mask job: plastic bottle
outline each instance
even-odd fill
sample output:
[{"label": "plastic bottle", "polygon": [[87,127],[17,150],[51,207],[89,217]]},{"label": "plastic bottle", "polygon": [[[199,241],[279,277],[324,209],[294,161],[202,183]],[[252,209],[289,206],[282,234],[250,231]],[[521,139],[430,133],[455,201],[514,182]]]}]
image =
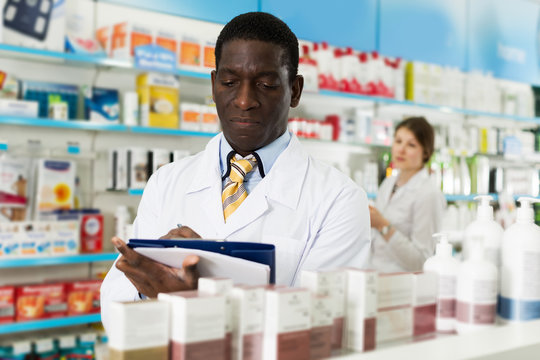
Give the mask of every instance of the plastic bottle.
[{"label": "plastic bottle", "polygon": [[504,231],[501,225],[495,221],[494,221],[493,210],[489,203],[493,198],[489,195],[479,195],[474,198],[474,200],[479,200],[477,211],[477,218],[466,227],[464,237],[463,251],[464,259],[467,260],[470,256],[470,244],[473,238],[481,238],[484,251],[484,259],[490,261],[499,268],[500,266],[500,250]]},{"label": "plastic bottle", "polygon": [[540,318],[540,227],[534,223],[534,216],[533,203],[539,203],[539,199],[522,197],[517,200],[522,204],[517,210],[516,222],[504,231],[502,247],[501,286],[498,314],[501,320],[514,322],[525,321]]},{"label": "plastic bottle", "polygon": [[479,330],[495,325],[496,313],[498,273],[497,268],[492,262],[483,259],[483,248],[481,238],[475,238],[470,244],[470,258],[462,263],[459,268],[457,284],[456,327],[458,333],[465,333]]},{"label": "plastic bottle", "polygon": [[125,241],[128,241],[126,231],[126,226],[130,221],[130,215],[127,206],[123,205],[119,205],[116,209],[114,217],[115,221],[115,235]]},{"label": "plastic bottle", "polygon": [[459,267],[459,263],[452,255],[452,246],[448,241],[448,234],[444,233],[437,233],[432,236],[440,238],[439,242],[436,247],[435,255],[427,259],[423,267],[424,272],[429,272],[436,273],[438,277],[437,307],[436,324],[436,330],[440,332],[453,332],[455,329],[456,303],[456,284]]}]

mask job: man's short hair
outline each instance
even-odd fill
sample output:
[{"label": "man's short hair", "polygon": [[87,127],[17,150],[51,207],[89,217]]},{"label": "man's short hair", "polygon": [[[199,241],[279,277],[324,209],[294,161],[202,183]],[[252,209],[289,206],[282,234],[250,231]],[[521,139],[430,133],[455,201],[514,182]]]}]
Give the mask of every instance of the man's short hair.
[{"label": "man's short hair", "polygon": [[218,37],[216,42],[215,51],[216,69],[218,68],[221,56],[223,45],[228,42],[235,40],[255,40],[272,43],[277,45],[284,49],[282,61],[287,67],[290,81],[294,80],[298,71],[299,53],[297,37],[284,22],[273,15],[263,12],[249,12],[237,16],[225,25]]}]

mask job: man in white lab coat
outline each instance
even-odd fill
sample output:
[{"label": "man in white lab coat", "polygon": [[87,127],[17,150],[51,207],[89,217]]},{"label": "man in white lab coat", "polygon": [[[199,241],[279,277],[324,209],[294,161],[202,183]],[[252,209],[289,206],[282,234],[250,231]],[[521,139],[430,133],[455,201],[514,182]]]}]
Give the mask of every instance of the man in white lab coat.
[{"label": "man in white lab coat", "polygon": [[[362,267],[366,264],[370,246],[370,221],[366,194],[350,179],[335,169],[313,159],[305,153],[296,137],[287,131],[288,111],[299,104],[304,79],[298,74],[298,41],[286,24],[272,15],[264,13],[248,13],[236,17],[223,28],[216,43],[216,70],[211,74],[212,90],[223,132],[211,140],[204,151],[162,167],[149,180],[142,197],[134,227],[134,238],[150,239],[180,237],[200,237],[276,244],[276,284],[296,285],[301,270],[330,269],[346,266]],[[185,259],[181,271],[155,262],[129,249],[121,239],[113,238],[113,242],[122,255],[108,273],[101,290],[103,323],[107,324],[107,309],[110,301],[136,300],[142,297],[156,297],[158,293],[197,288],[196,264],[199,258],[191,255]],[[245,175],[243,185],[248,195],[234,211],[223,210],[222,193],[232,179],[230,158],[237,162],[249,157],[254,169]]]}]

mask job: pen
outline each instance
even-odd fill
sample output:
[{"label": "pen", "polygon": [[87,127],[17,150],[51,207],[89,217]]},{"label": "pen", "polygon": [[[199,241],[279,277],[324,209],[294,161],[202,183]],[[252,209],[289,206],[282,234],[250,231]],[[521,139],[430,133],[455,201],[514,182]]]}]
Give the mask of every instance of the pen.
[{"label": "pen", "polygon": [[181,223],[177,223],[177,227],[180,228],[182,227],[182,224]]}]

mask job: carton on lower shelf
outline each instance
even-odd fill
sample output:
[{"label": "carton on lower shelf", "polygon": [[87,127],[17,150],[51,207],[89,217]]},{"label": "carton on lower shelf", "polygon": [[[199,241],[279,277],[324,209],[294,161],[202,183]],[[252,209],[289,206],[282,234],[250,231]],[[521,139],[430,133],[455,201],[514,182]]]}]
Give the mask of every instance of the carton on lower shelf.
[{"label": "carton on lower shelf", "polygon": [[342,348],[344,328],[345,304],[345,295],[346,279],[344,270],[326,270],[324,271],[302,271],[301,278],[301,286],[306,288],[316,295],[327,296],[331,296],[333,304],[332,306],[333,310],[334,322],[332,334],[332,349],[338,349]]},{"label": "carton on lower shelf", "polygon": [[16,320],[21,321],[34,320],[59,317],[65,316],[67,312],[67,307],[65,289],[65,283],[56,283],[52,284],[23,285],[16,287]]},{"label": "carton on lower shelf", "polygon": [[331,346],[333,323],[332,298],[329,296],[312,296],[311,301],[311,321],[310,344],[310,360],[329,358],[331,355],[332,348]]},{"label": "carton on lower shelf", "polygon": [[436,333],[437,296],[438,290],[438,274],[427,272],[413,273],[413,287],[412,296],[413,318],[413,334],[415,337]]},{"label": "carton on lower shelf", "polygon": [[162,293],[158,294],[158,299],[170,305],[171,311],[170,342],[171,349],[170,354],[170,360],[203,360],[210,359],[225,360],[225,300],[224,296],[204,294],[197,291],[181,291],[166,294]]},{"label": "carton on lower shelf", "polygon": [[240,360],[244,359],[257,360],[262,359],[263,353],[264,312],[265,306],[265,291],[264,287],[256,286],[235,286],[232,290],[231,294],[232,298],[233,321],[232,340],[233,360]]},{"label": "carton on lower shelf", "polygon": [[376,340],[377,314],[377,281],[378,277],[376,271],[370,270],[347,269],[346,273],[347,279],[345,332],[344,347],[356,351],[366,351],[375,349]]},{"label": "carton on lower shelf", "polygon": [[266,291],[265,327],[263,352],[265,360],[310,360],[311,299],[311,294],[307,289],[297,288],[277,288]]},{"label": "carton on lower shelf", "polygon": [[100,313],[100,288],[103,280],[80,280],[66,283],[66,292],[68,307],[68,315],[77,315],[95,313]]},{"label": "carton on lower shelf", "polygon": [[109,360],[167,360],[169,352],[169,329],[170,309],[167,303],[155,300],[143,300],[145,301],[125,302],[112,302],[110,305],[110,324],[108,329],[109,349]]},{"label": "carton on lower shelf", "polygon": [[388,273],[386,274],[379,274],[378,279],[377,302],[377,317],[376,336],[377,344],[388,341],[398,340],[405,338],[412,337],[413,332],[412,299],[413,275],[410,273]]},{"label": "carton on lower shelf", "polygon": [[0,286],[0,324],[13,322],[15,319],[15,286]]}]

